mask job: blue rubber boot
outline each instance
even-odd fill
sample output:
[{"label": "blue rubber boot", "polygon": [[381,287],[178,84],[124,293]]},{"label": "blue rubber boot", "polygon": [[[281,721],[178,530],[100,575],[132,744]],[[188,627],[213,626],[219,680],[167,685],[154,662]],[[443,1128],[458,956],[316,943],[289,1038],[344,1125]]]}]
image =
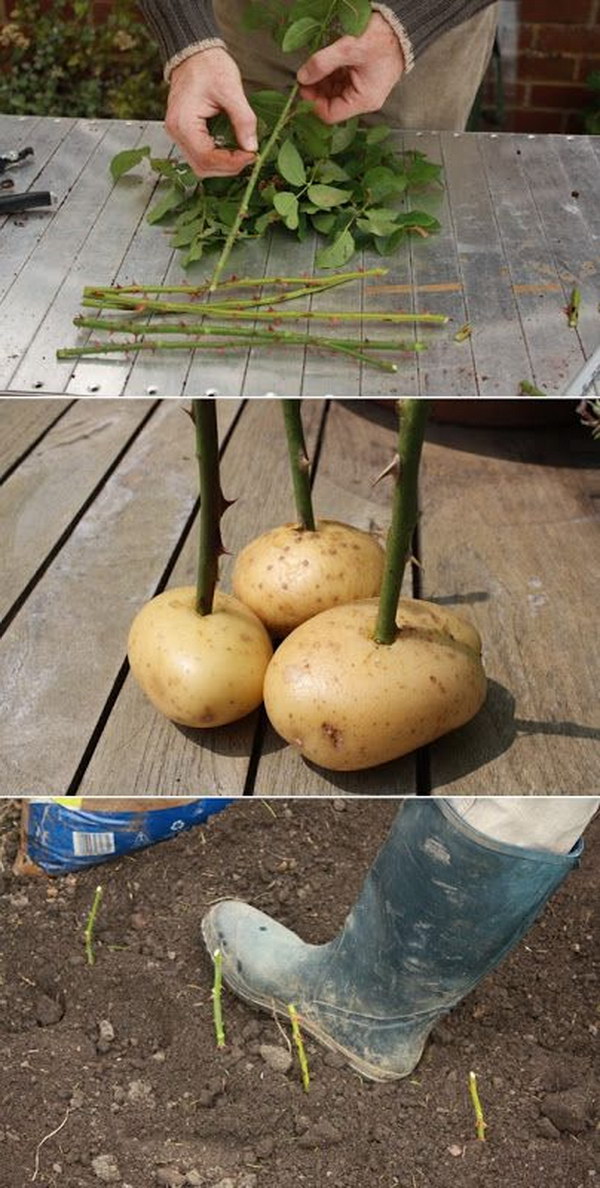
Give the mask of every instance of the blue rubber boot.
[{"label": "blue rubber boot", "polygon": [[405,800],[339,935],[329,943],[312,946],[262,912],[240,901],[219,901],[202,920],[203,937],[210,955],[220,949],[224,982],[238,995],[253,1005],[287,1015],[290,1002],[296,1007],[303,1029],[343,1056],[362,1076],[375,1080],[396,1079],[410,1074],[419,1062],[428,1034],[438,1019],[455,1005],[514,947],[581,855],[582,841],[567,855],[517,847],[493,841],[464,822],[450,805],[439,799]]}]

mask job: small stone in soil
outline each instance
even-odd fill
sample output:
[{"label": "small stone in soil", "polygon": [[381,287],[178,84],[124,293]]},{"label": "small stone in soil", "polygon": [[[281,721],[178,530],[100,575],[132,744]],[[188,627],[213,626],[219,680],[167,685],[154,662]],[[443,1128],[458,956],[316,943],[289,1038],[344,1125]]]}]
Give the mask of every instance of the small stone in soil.
[{"label": "small stone in soil", "polygon": [[259,1049],[260,1056],[269,1067],[275,1071],[285,1073],[290,1069],[293,1059],[289,1050],[278,1045],[262,1044]]},{"label": "small stone in soil", "polygon": [[201,1174],[197,1169],[193,1168],[186,1173],[185,1182],[186,1188],[201,1188],[206,1182]]},{"label": "small stone in soil", "polygon": [[255,1143],[256,1154],[259,1159],[269,1158],[273,1152],[275,1145],[274,1139],[270,1136],[264,1136]]},{"label": "small stone in soil", "polygon": [[541,1117],[538,1121],[536,1127],[537,1133],[542,1137],[548,1139],[560,1139],[560,1132],[547,1117]]},{"label": "small stone in soil", "polygon": [[550,1094],[545,1097],[541,1106],[541,1113],[549,1119],[558,1130],[576,1135],[585,1131],[587,1127],[588,1104],[584,1095],[575,1089],[561,1093]]},{"label": "small stone in soil", "polygon": [[96,1177],[103,1182],[108,1183],[113,1183],[121,1179],[120,1173],[114,1156],[110,1154],[102,1154],[92,1159],[92,1169]]},{"label": "small stone in soil", "polygon": [[182,1188],[186,1182],[186,1177],[176,1168],[165,1166],[157,1168],[155,1175],[156,1183],[164,1188]]},{"label": "small stone in soil", "polygon": [[154,1090],[151,1084],[142,1080],[134,1080],[129,1083],[127,1091],[127,1100],[132,1104],[141,1105],[145,1108],[154,1108],[155,1104]]},{"label": "small stone in soil", "polygon": [[343,1135],[326,1119],[321,1119],[303,1135],[298,1139],[298,1145],[307,1148],[333,1145],[343,1142]]},{"label": "small stone in soil", "polygon": [[58,1000],[54,999],[47,995],[43,994],[37,998],[35,1008],[35,1015],[37,1023],[42,1027],[55,1025],[63,1018],[64,1012],[64,1007]]}]

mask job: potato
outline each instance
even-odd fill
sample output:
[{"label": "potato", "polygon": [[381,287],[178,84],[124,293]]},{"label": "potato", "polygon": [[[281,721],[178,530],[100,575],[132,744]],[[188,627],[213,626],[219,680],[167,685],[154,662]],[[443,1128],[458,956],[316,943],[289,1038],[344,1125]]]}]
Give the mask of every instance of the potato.
[{"label": "potato", "polygon": [[260,620],[233,596],[216,591],[212,614],[201,616],[195,610],[196,587],[184,587],[166,590],[144,606],[133,621],[128,639],[128,656],[133,674],[155,708],[178,724],[195,727],[216,727],[240,718],[258,706],[262,700],[263,679],[272,651],[270,639]]},{"label": "potato", "polygon": [[300,625],[278,648],[267,670],[264,689],[265,706],[274,728],[306,758],[328,769],[355,770],[374,766],[406,754],[470,720],[485,700],[486,680],[481,661],[481,643],[477,631],[450,610],[424,601],[400,600],[396,621],[400,632],[392,645],[375,644],[373,637],[378,607],[375,598],[333,608]]},{"label": "potato", "polygon": [[374,537],[365,531],[336,521],[319,520],[316,533],[302,529],[296,524],[284,524],[269,531],[249,543],[236,558],[232,582],[235,595],[255,612],[274,635],[282,637],[309,618],[335,605],[377,595],[380,589],[384,565],[384,551]]}]

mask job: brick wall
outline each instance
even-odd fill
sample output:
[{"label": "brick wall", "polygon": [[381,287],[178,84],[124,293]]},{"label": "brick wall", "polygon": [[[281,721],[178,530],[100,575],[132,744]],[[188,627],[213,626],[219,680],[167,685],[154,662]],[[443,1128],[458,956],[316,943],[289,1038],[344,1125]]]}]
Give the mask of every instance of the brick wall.
[{"label": "brick wall", "polygon": [[[515,33],[512,59],[506,60],[503,46],[505,110],[504,128],[511,131],[575,133],[584,131],[582,116],[583,109],[590,104],[590,95],[585,86],[586,77],[594,70],[600,70],[600,0],[521,0],[518,4],[509,6],[514,9]],[[495,85],[491,81],[486,91],[485,110],[490,117],[496,95]]]}]

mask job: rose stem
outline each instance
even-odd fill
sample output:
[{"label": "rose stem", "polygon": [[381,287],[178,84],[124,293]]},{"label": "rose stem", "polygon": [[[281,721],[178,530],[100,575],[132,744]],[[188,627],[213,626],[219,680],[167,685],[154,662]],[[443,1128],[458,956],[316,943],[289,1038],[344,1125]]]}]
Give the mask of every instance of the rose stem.
[{"label": "rose stem", "polygon": [[276,143],[281,132],[290,114],[299,92],[299,84],[295,83],[286,103],[264,147],[257,156],[242,197],[236,216],[214,270],[208,288],[209,293],[216,291],[220,277],[238,236],[241,225],[248,212],[249,203],[257,183],[262,168],[272,148]]},{"label": "rose stem", "polygon": [[310,477],[310,464],[305,445],[301,414],[301,401],[296,399],[283,399],[281,403],[285,427],[296,509],[301,529],[315,533],[316,527],[312,503]]},{"label": "rose stem", "polygon": [[291,1022],[293,1039],[296,1047],[300,1066],[303,1087],[305,1092],[309,1092],[310,1078],[307,1058],[300,1029],[298,1014],[294,1005],[289,1003],[288,1008],[288,1012]]},{"label": "rose stem", "polygon": [[213,954],[214,970],[214,980],[211,993],[213,1002],[213,1016],[217,1047],[221,1048],[225,1046],[225,1034],[222,1015],[221,993],[222,989],[222,955],[219,949],[216,949]]},{"label": "rose stem", "polygon": [[477,1136],[480,1141],[485,1141],[485,1134],[486,1124],[479,1096],[477,1084],[477,1076],[472,1070],[469,1074],[469,1091],[475,1114],[476,1122],[476,1130]]},{"label": "rose stem", "polygon": [[[173,341],[144,339],[143,341],[101,343],[73,348],[59,348],[55,355],[59,360],[115,353],[150,351],[166,352],[173,350],[223,350],[227,347],[262,345],[282,346],[301,345],[301,340],[297,343],[274,336],[254,335],[249,331],[246,336],[240,336],[237,341],[230,343],[226,341],[213,342],[190,339],[186,341]],[[339,345],[337,339],[320,339],[307,337],[304,341],[303,345],[319,350],[326,350],[347,355],[375,368],[390,373],[394,373],[398,370],[396,365],[363,353],[355,347],[343,344]]]},{"label": "rose stem", "polygon": [[84,298],[81,303],[84,307],[106,309],[114,308],[139,313],[173,313],[191,315],[207,318],[221,318],[225,316],[237,320],[265,320],[269,322],[283,320],[332,320],[336,322],[368,321],[401,324],[417,324],[446,325],[449,319],[446,315],[391,312],[331,311],[294,311],[284,310],[273,312],[266,310],[236,309],[226,305],[222,307],[217,304],[211,305],[199,305],[149,301],[139,302],[132,298],[111,297],[107,299]]},{"label": "rose stem", "polygon": [[[258,297],[249,298],[233,297],[213,303],[211,308],[232,309],[254,308],[265,305],[269,306],[299,299],[306,296],[311,296],[348,283],[348,279],[344,277],[331,279],[320,279],[309,285],[304,283],[301,288],[297,288],[279,293],[273,293]],[[103,292],[96,290],[89,294],[84,292],[84,296],[104,296],[106,306],[113,304],[112,298],[120,304],[124,299],[127,304],[139,304],[139,300],[134,294],[112,289]],[[186,308],[185,303],[181,303],[180,307],[183,312]],[[163,293],[167,290],[156,289],[158,293]],[[201,297],[201,293],[195,290],[196,296]]]},{"label": "rose stem", "polygon": [[409,556],[411,540],[418,516],[418,480],[419,466],[429,406],[429,401],[418,399],[398,401],[399,431],[395,487],[393,499],[391,523],[387,538],[385,566],[374,638],[377,643],[388,645],[393,643],[397,635],[396,618],[399,597],[406,563]]},{"label": "rose stem", "polygon": [[[218,290],[243,287],[262,288],[268,285],[281,286],[303,284],[309,286],[320,285],[327,282],[334,283],[387,275],[389,270],[385,268],[373,268],[365,270],[357,270],[345,273],[336,273],[330,278],[303,276],[250,277],[234,278],[219,283]],[[200,296],[208,292],[208,282],[199,286],[181,285],[168,286],[160,285],[142,285],[86,286],[83,291],[83,296],[98,296],[102,294],[121,293],[141,294],[148,293],[177,293]]]},{"label": "rose stem", "polygon": [[73,319],[73,324],[79,328],[105,330],[111,333],[129,333],[138,337],[145,336],[149,328],[152,333],[179,334],[202,337],[211,337],[240,338],[258,343],[267,342],[309,345],[333,343],[336,347],[369,350],[416,352],[426,349],[424,343],[412,340],[382,339],[332,339],[322,336],[311,336],[283,330],[256,330],[227,326],[212,325],[205,327],[179,322],[153,322],[150,328],[146,322],[130,322],[107,318],[89,318],[79,315]]},{"label": "rose stem", "polygon": [[88,966],[95,964],[95,958],[93,946],[93,937],[95,924],[103,895],[103,888],[99,884],[96,888],[91,909],[87,918],[84,934],[85,948]]},{"label": "rose stem", "polygon": [[222,494],[219,471],[219,448],[215,399],[206,398],[192,400],[192,411],[196,434],[196,452],[199,468],[200,490],[199,539],[196,591],[196,612],[202,616],[212,613],[215,587],[218,579],[219,556],[224,552],[221,538],[220,525],[221,516],[229,505]]}]

